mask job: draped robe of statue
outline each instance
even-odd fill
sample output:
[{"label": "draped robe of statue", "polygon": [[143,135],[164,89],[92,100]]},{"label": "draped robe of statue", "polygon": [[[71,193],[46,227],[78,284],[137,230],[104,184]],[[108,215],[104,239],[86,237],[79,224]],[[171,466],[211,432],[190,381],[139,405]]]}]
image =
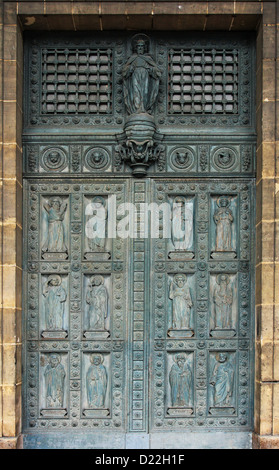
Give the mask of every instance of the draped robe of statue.
[{"label": "draped robe of statue", "polygon": [[108,295],[106,287],[102,284],[100,285],[95,285],[89,286],[86,297],[86,301],[89,305],[88,310],[89,329],[93,330],[105,330],[105,320],[107,316],[108,312]]},{"label": "draped robe of statue", "polygon": [[169,380],[171,388],[171,398],[172,406],[182,407],[186,407],[190,406],[191,402],[192,390],[192,373],[190,368],[187,363],[183,362],[180,367],[176,362],[172,367],[169,374]]},{"label": "draped robe of statue", "polygon": [[[102,210],[98,211],[98,209],[92,218],[94,222],[90,228],[90,233],[94,234],[94,236],[88,238],[88,242],[89,248],[92,252],[100,251],[104,250],[106,241],[107,227],[107,211],[103,202],[98,205]],[[93,201],[93,204],[98,204],[98,203]]]},{"label": "draped robe of statue", "polygon": [[47,281],[43,293],[46,299],[45,302],[45,312],[46,326],[47,330],[62,330],[63,328],[64,307],[65,303],[67,297],[65,289],[61,286],[49,285],[49,281]]},{"label": "draped robe of statue", "polygon": [[47,365],[44,375],[45,376],[46,390],[47,406],[55,408],[63,408],[64,388],[65,375],[66,375],[64,367],[62,364],[58,363],[55,367],[50,364]]},{"label": "draped robe of statue", "polygon": [[154,60],[149,55],[134,53],[128,60],[123,69],[124,100],[129,114],[144,113],[148,113],[152,108],[157,98],[159,87],[159,79],[161,74]]},{"label": "draped robe of statue", "polygon": [[95,408],[100,408],[104,406],[106,394],[107,386],[107,374],[105,366],[104,367],[101,363],[97,365],[93,364],[89,368],[86,377],[86,383],[88,403],[90,407]]},{"label": "draped robe of statue", "polygon": [[47,212],[48,228],[47,239],[42,248],[42,252],[63,253],[67,252],[67,248],[65,244],[65,236],[63,224],[65,213],[67,206],[66,204],[62,204],[57,207],[57,205],[55,206],[47,204],[44,204],[44,208]]},{"label": "draped robe of statue", "polygon": [[221,280],[219,286],[216,286],[214,292],[213,296],[213,300],[215,305],[215,328],[232,328],[232,313],[233,293],[231,287],[227,285],[227,282]]},{"label": "draped robe of statue", "polygon": [[224,251],[224,252],[232,250],[232,228],[231,226],[234,219],[231,210],[226,207],[221,207],[215,211],[214,216],[214,220],[216,224],[216,251]]},{"label": "draped robe of statue", "polygon": [[191,210],[187,208],[185,204],[179,206],[175,204],[174,206],[172,220],[172,241],[174,246],[176,250],[188,250],[191,248],[193,235],[193,215]]},{"label": "draped robe of statue", "polygon": [[218,407],[227,406],[231,405],[232,397],[233,386],[234,376],[234,371],[232,366],[227,359],[223,362],[217,362],[213,370],[212,376],[210,382],[214,384],[214,406]]},{"label": "draped robe of statue", "polygon": [[170,287],[169,297],[173,302],[172,309],[173,313],[172,324],[172,328],[177,329],[189,329],[190,327],[192,302],[191,295],[189,287],[185,278],[184,284],[180,287],[172,280]]}]

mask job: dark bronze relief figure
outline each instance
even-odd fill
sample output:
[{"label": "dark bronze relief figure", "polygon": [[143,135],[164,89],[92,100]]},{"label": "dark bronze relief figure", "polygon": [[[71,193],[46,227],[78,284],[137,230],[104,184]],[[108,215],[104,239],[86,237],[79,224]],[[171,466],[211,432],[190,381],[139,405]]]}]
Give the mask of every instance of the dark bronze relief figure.
[{"label": "dark bronze relief figure", "polygon": [[176,196],[169,201],[172,205],[171,222],[171,241],[172,245],[168,255],[170,259],[179,260],[193,259],[194,255],[193,247],[194,243],[194,207],[193,198],[190,199],[183,196]]},{"label": "dark bronze relief figure", "polygon": [[43,202],[43,207],[46,213],[46,217],[48,226],[47,231],[47,237],[45,242],[42,247],[42,255],[43,259],[53,260],[54,259],[66,259],[68,255],[68,247],[66,246],[64,225],[63,223],[65,215],[67,208],[67,203],[62,201],[62,199],[58,196],[54,196],[49,198],[48,202]]},{"label": "dark bronze relief figure", "polygon": [[180,273],[175,275],[171,281],[170,285],[169,294],[169,298],[172,302],[172,314],[171,327],[168,331],[168,337],[190,337],[194,335],[193,326],[193,322],[192,318],[193,314],[193,302],[191,292],[188,284],[187,277],[184,273]]},{"label": "dark bronze relief figure", "polygon": [[237,308],[236,295],[234,284],[235,283],[234,276],[224,273],[214,276],[211,280],[211,314],[210,325],[211,323],[210,335],[217,338],[226,337],[232,337],[236,335]]},{"label": "dark bronze relief figure", "polygon": [[151,56],[148,55],[149,41],[147,37],[143,35],[139,35],[132,41],[132,49],[133,53],[123,68],[124,99],[128,114],[145,113],[151,113],[153,107],[158,95],[159,85],[159,80],[161,76],[161,72]]},{"label": "dark bronze relief figure", "polygon": [[234,380],[235,376],[234,367],[230,360],[230,353],[221,352],[215,355],[215,361],[209,382],[213,389],[212,400],[212,405],[210,408],[210,414],[216,414],[220,413],[235,414],[234,401]]},{"label": "dark bronze relief figure", "polygon": [[173,355],[173,363],[170,370],[169,375],[170,394],[171,404],[167,411],[168,415],[175,416],[183,415],[187,416],[193,414],[193,372],[192,355],[187,354],[184,352]]},{"label": "dark bronze relief figure", "polygon": [[105,260],[110,259],[111,254],[108,248],[108,244],[109,242],[107,237],[108,233],[108,219],[107,198],[100,196],[94,196],[88,204],[88,205],[85,209],[86,218],[85,223],[85,249],[84,258],[90,261]]},{"label": "dark bronze relief figure", "polygon": [[84,336],[91,339],[98,338],[106,338],[110,336],[110,333],[108,329],[109,319],[109,295],[105,280],[103,276],[98,274],[90,277],[88,281],[87,287],[85,287],[85,301],[84,305],[85,311],[85,327]]},{"label": "dark bronze relief figure", "polygon": [[41,415],[45,417],[56,417],[60,418],[66,416],[67,412],[65,405],[65,382],[66,374],[64,365],[61,363],[62,355],[57,353],[52,353],[41,357],[41,365],[44,367],[42,379],[41,379],[43,383],[42,392],[43,407],[41,409]]},{"label": "dark bronze relief figure", "polygon": [[213,215],[213,219],[216,226],[216,230],[215,251],[211,254],[212,258],[218,259],[227,258],[231,259],[236,257],[236,253],[232,245],[232,226],[235,221],[232,210],[230,208],[230,198],[226,196],[222,196],[217,199],[216,203],[217,207]]},{"label": "dark bronze relief figure", "polygon": [[124,100],[128,116],[124,129],[123,135],[119,137],[119,145],[117,149],[119,154],[120,159],[130,165],[133,170],[133,174],[138,177],[145,176],[148,168],[151,164],[157,161],[159,167],[163,165],[163,160],[164,146],[159,142],[164,137],[157,134],[156,141],[154,138],[156,127],[153,115],[153,109],[158,96],[159,86],[161,71],[151,56],[147,54],[149,50],[149,39],[146,35],[140,34],[134,37],[132,41],[132,55],[124,66],[122,71]]},{"label": "dark bronze relief figure", "polygon": [[62,284],[62,279],[60,275],[52,274],[54,275],[49,275],[47,280],[42,287],[42,291],[44,303],[45,321],[45,331],[42,332],[42,337],[47,338],[62,338],[67,336],[67,332],[64,327],[65,321],[65,305],[67,298],[67,294]]},{"label": "dark bronze relief figure", "polygon": [[86,391],[87,403],[88,407],[83,410],[83,415],[91,418],[96,417],[102,418],[107,416],[110,414],[110,410],[106,406],[106,399],[108,384],[108,374],[106,366],[104,364],[104,355],[100,353],[92,353],[90,356],[90,365],[86,373]]}]

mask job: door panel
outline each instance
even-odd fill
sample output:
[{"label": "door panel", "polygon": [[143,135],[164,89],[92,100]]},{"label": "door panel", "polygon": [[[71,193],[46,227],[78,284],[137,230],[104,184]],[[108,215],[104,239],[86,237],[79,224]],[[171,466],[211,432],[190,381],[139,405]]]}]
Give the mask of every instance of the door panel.
[{"label": "door panel", "polygon": [[[115,183],[99,180],[97,184],[84,180],[74,182],[57,180],[30,180],[25,182],[26,228],[25,250],[28,255],[26,260],[25,291],[29,293],[26,302],[26,338],[27,342],[26,409],[30,427],[48,429],[54,425],[58,428],[77,427],[96,427],[106,429],[115,428],[119,430],[126,428],[126,335],[128,278],[127,251],[122,238],[111,239],[110,243],[96,250],[96,244],[89,246],[86,234],[86,206],[98,196],[105,201],[111,194],[116,196],[116,210],[127,198],[127,182],[119,180]],[[51,211],[55,201],[61,202],[59,219]],[[94,360],[98,363],[94,370]]]},{"label": "door panel", "polygon": [[[255,69],[254,36],[245,34],[209,34],[205,35],[169,33],[170,41],[162,32],[136,35],[129,32],[65,34],[25,35],[25,90],[23,143],[24,161],[24,354],[24,431],[34,435],[67,430],[98,431],[101,445],[106,445],[106,433],[149,432],[219,430],[249,431],[253,427],[254,287],[254,191],[256,136],[253,74]],[[149,68],[153,69],[153,108],[149,95],[144,103],[149,110],[133,114],[126,95],[129,89],[124,72],[135,58],[143,69],[139,75],[147,77]],[[135,206],[133,237],[123,238],[118,228],[126,213],[125,202]],[[91,238],[95,221],[91,206],[96,203],[103,208],[105,216],[101,224],[105,237]],[[177,205],[185,210],[182,222],[187,237],[180,242],[175,235],[181,220]],[[145,43],[148,53],[136,53],[134,47],[136,41]],[[156,230],[153,208],[159,214],[158,235]],[[171,210],[168,216],[161,210],[165,204]]]},{"label": "door panel", "polygon": [[[176,248],[175,259],[171,259],[174,247],[169,240],[163,238],[163,222],[159,239],[153,239],[151,272],[153,276],[151,302],[152,367],[151,396],[151,428],[169,430],[209,428],[249,429],[252,420],[250,399],[253,385],[250,372],[253,363],[252,336],[253,321],[248,312],[252,304],[250,259],[253,246],[250,219],[252,214],[253,186],[250,182],[204,181],[159,180],[153,183],[153,197],[158,204],[162,204],[173,196],[193,200],[192,211],[188,215],[192,222],[188,226],[193,226],[195,245],[193,252],[190,242],[188,252]],[[221,197],[230,202],[225,212],[219,207]],[[172,223],[176,222],[173,215]]]}]

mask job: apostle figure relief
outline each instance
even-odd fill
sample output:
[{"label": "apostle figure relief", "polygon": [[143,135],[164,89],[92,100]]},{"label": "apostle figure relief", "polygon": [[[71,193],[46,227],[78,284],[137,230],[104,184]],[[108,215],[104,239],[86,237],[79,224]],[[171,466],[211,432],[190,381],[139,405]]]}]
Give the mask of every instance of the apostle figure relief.
[{"label": "apostle figure relief", "polygon": [[220,196],[216,202],[217,207],[213,215],[213,219],[216,226],[215,251],[211,254],[212,258],[236,258],[236,253],[232,246],[232,225],[234,221],[233,211],[230,208],[230,198],[226,196]]},{"label": "apostle figure relief", "polygon": [[210,324],[211,322],[210,335],[214,337],[232,337],[236,335],[236,325],[235,327],[236,318],[233,318],[233,309],[235,301],[235,292],[233,288],[234,282],[233,277],[225,273],[220,273],[215,277],[214,275],[215,283],[211,278],[211,317]]},{"label": "apostle figure relief", "polygon": [[180,413],[187,415],[192,415],[193,399],[193,372],[192,355],[182,352],[174,355],[173,358],[173,363],[169,375],[171,406],[167,411],[169,415],[176,415]]},{"label": "apostle figure relief", "polygon": [[132,45],[132,55],[128,60],[122,70],[124,90],[124,99],[127,110],[129,114],[146,113],[150,113],[157,98],[159,87],[159,80],[161,76],[161,72],[151,56],[148,55],[149,43],[148,37],[144,35],[137,35],[134,39]]},{"label": "apostle figure relief", "polygon": [[234,383],[234,368],[230,361],[230,357],[229,353],[221,352],[215,355],[215,361],[209,382],[213,389],[212,405],[210,409],[211,414],[215,414],[221,412],[225,412],[231,414],[235,414],[235,409],[233,405]]},{"label": "apostle figure relief", "polygon": [[61,364],[61,355],[56,353],[52,353],[46,356],[49,357],[41,357],[41,363],[43,366],[47,360],[47,365],[43,373],[44,381],[44,390],[43,395],[45,398],[45,402],[46,408],[41,409],[41,415],[45,416],[58,417],[64,417],[67,413],[65,406],[64,400],[65,382],[66,373],[63,364]]},{"label": "apostle figure relief", "polygon": [[99,337],[107,338],[109,335],[109,331],[105,328],[106,320],[108,316],[108,292],[106,287],[104,283],[104,277],[100,275],[94,275],[90,278],[86,293],[87,315],[87,325],[88,329],[84,334],[86,338],[93,337]]},{"label": "apostle figure relief", "polygon": [[105,407],[108,384],[108,375],[106,366],[104,364],[104,355],[100,353],[92,353],[90,356],[90,362],[91,364],[88,368],[86,375],[86,385],[85,383],[87,400],[88,408],[83,409],[83,414],[88,417],[105,417],[110,414],[110,410]]},{"label": "apostle figure relief", "polygon": [[43,207],[46,213],[47,225],[47,237],[45,242],[42,247],[42,255],[43,259],[49,260],[60,259],[67,259],[68,255],[68,249],[66,245],[64,224],[63,223],[67,207],[67,203],[62,201],[62,199],[58,196],[49,197],[49,201],[43,203]]},{"label": "apostle figure relief", "polygon": [[84,255],[85,259],[95,261],[100,260],[106,260],[110,258],[110,253],[106,247],[107,243],[108,217],[108,213],[106,201],[104,197],[100,196],[96,196],[92,198],[90,203],[86,209],[86,212],[89,217],[86,223],[86,235],[87,247]]},{"label": "apostle figure relief", "polygon": [[107,386],[107,372],[105,366],[103,365],[104,359],[103,354],[92,354],[90,358],[91,365],[87,372],[86,379],[87,395],[89,407],[94,408],[100,408],[104,406],[106,394]]},{"label": "apostle figure relief", "polygon": [[213,299],[215,306],[215,328],[232,328],[232,311],[233,295],[231,287],[229,285],[230,280],[228,275],[224,274],[220,274],[217,278],[217,282],[218,286],[214,289]]},{"label": "apostle figure relief", "polygon": [[48,337],[52,338],[59,337],[63,337],[67,336],[67,332],[65,331],[64,326],[65,303],[67,299],[66,291],[62,285],[61,275],[53,274],[49,275],[47,281],[44,283],[42,291],[44,299],[45,322],[46,330],[42,334],[43,337]]},{"label": "apostle figure relief", "polygon": [[171,327],[168,331],[168,336],[173,337],[191,337],[194,333],[192,329],[192,313],[193,303],[190,289],[187,281],[187,277],[184,273],[174,274],[173,280],[171,280],[169,292],[169,298],[172,302],[172,316]]},{"label": "apostle figure relief", "polygon": [[195,256],[192,250],[193,246],[193,201],[188,201],[185,197],[181,196],[176,196],[173,200],[172,209],[171,232],[171,240],[175,251],[169,251],[169,258],[174,259],[180,260],[187,259],[191,259]]}]

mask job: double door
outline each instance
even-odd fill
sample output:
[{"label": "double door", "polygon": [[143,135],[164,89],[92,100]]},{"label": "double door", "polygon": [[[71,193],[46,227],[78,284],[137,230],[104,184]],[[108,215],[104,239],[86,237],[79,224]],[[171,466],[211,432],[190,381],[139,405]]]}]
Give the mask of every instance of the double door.
[{"label": "double door", "polygon": [[[75,181],[35,180],[26,182],[27,252],[25,283],[27,318],[26,358],[28,426],[42,429],[71,427],[111,429],[126,431],[171,430],[219,427],[233,429],[248,429],[251,425],[252,368],[253,358],[250,335],[253,327],[251,287],[253,280],[250,261],[253,246],[252,217],[253,184],[248,181],[234,182],[194,179],[156,179],[136,180],[120,179],[76,180]],[[100,224],[100,236],[91,239],[91,229],[99,222],[90,208],[92,203],[103,205],[105,215]],[[113,238],[102,238],[102,229]]]},{"label": "double door", "polygon": [[[254,194],[255,158],[254,97],[254,37],[249,35],[205,36],[175,34],[169,42],[162,33],[135,36],[125,32],[121,35],[113,33],[78,34],[74,39],[64,34],[27,35],[25,39],[24,198],[24,431],[35,435],[97,431],[103,444],[108,431],[113,434],[206,431],[250,431],[253,423]],[[128,107],[124,73],[137,55],[140,70],[153,66],[152,92],[155,96],[152,111],[136,113]],[[145,41],[149,48],[149,58],[143,59],[144,51],[140,48]],[[142,87],[143,70],[136,77]]]}]

